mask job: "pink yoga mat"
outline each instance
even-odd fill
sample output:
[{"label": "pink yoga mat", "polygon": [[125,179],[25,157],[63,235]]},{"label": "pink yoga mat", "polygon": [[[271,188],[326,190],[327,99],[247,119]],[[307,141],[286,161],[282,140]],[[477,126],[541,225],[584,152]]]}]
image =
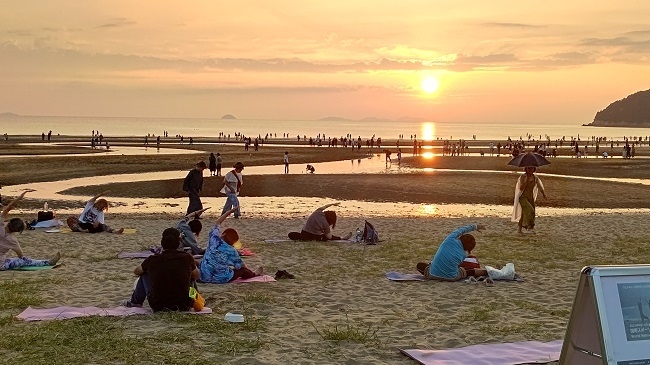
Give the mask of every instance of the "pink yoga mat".
[{"label": "pink yoga mat", "polygon": [[[18,318],[27,321],[34,321],[58,319],[66,319],[79,317],[96,316],[126,316],[142,314],[153,314],[152,310],[148,308],[126,307],[120,306],[115,308],[105,309],[97,307],[73,307],[64,306],[60,307],[37,309],[29,307],[16,316]],[[202,311],[198,312],[191,311],[182,313],[195,314],[208,314],[212,313],[211,308],[205,307]]]},{"label": "pink yoga mat", "polygon": [[506,365],[529,364],[545,364],[549,362],[559,360],[561,350],[563,342],[562,340],[549,342],[529,341],[512,343],[492,344],[483,344],[451,349],[441,350],[400,349],[401,352],[424,365],[464,365],[468,364],[477,365]]}]

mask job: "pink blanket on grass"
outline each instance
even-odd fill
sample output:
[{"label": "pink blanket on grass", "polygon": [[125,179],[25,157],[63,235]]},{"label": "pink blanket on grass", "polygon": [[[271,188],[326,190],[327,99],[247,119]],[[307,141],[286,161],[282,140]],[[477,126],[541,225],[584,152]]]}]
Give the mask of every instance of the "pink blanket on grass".
[{"label": "pink blanket on grass", "polygon": [[463,365],[467,364],[478,365],[506,365],[529,364],[544,364],[559,360],[563,340],[549,342],[529,341],[512,343],[492,344],[483,344],[451,349],[439,350],[399,349],[402,353],[424,365]]},{"label": "pink blanket on grass", "polygon": [[[105,309],[97,307],[75,307],[61,306],[61,307],[37,309],[29,307],[16,316],[17,318],[27,321],[34,321],[58,319],[66,319],[79,317],[96,316],[126,316],[142,314],[153,314],[152,310],[148,308],[139,307],[126,307],[120,306],[115,308]],[[196,314],[208,314],[212,313],[211,308],[205,307],[202,311],[198,312],[190,311],[181,313]]]}]

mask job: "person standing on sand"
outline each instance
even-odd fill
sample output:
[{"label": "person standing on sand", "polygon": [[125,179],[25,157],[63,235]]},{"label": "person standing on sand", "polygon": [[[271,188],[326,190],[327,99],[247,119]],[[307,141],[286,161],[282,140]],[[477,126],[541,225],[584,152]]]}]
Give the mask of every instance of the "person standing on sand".
[{"label": "person standing on sand", "polygon": [[519,177],[516,185],[513,211],[511,220],[518,223],[518,233],[523,233],[522,228],[526,228],[526,233],[535,233],[534,229],[535,223],[535,201],[539,192],[541,192],[544,198],[547,199],[543,185],[540,179],[535,175],[536,167],[530,166],[524,168],[525,172]]},{"label": "person standing on sand", "polygon": [[468,232],[476,231],[480,232],[486,228],[482,225],[478,224],[471,224],[457,229],[447,236],[438,248],[432,260],[429,264],[420,261],[416,266],[417,270],[429,280],[448,281],[456,281],[461,280],[467,277],[476,277],[487,276],[487,270],[478,268],[468,269],[460,266],[476,245],[475,237]]},{"label": "person standing on sand", "polygon": [[[49,260],[36,260],[24,256],[22,249],[15,235],[17,233],[21,233],[26,227],[25,222],[20,218],[13,218],[8,220],[9,211],[23,198],[27,191],[24,191],[14,200],[6,206],[0,214],[0,219],[3,219],[0,223],[0,271],[14,269],[25,266],[54,266],[60,259],[61,255],[59,251]],[[18,257],[16,258],[6,258],[6,255],[10,250],[14,251]]]},{"label": "person standing on sand", "polygon": [[217,153],[216,158],[216,176],[221,176],[222,160],[220,153]]},{"label": "person standing on sand", "polygon": [[288,151],[285,151],[284,158],[283,156],[284,168],[284,173],[287,174],[289,173],[289,158]]},{"label": "person standing on sand", "polygon": [[241,215],[238,197],[241,187],[243,184],[243,179],[242,172],[244,168],[244,164],[242,162],[238,162],[233,165],[233,170],[229,171],[224,177],[222,189],[221,187],[220,192],[228,197],[222,211],[222,215],[235,207],[234,214],[234,218],[238,219]]},{"label": "person standing on sand", "polygon": [[203,206],[199,195],[202,189],[203,183],[203,172],[207,167],[204,161],[199,161],[192,170],[190,170],[185,179],[183,185],[183,191],[188,192],[189,202],[187,210],[187,214],[203,209]]},{"label": "person standing on sand", "polygon": [[215,176],[216,170],[216,156],[213,154],[215,153],[210,153],[209,160],[209,164],[210,176]]}]

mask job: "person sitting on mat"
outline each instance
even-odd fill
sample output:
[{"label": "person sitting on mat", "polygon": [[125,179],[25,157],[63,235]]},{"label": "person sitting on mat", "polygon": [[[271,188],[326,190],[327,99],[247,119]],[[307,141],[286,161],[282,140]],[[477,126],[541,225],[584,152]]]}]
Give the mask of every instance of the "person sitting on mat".
[{"label": "person sitting on mat", "polygon": [[145,299],[147,299],[151,308],[154,312],[163,311],[187,311],[193,308],[194,300],[189,296],[190,290],[199,274],[194,258],[189,254],[178,249],[181,241],[180,232],[175,228],[166,228],[162,234],[161,244],[163,249],[162,253],[150,256],[134,269],[134,274],[139,277],[130,299],[122,301],[122,305],[126,307],[142,307]]},{"label": "person sitting on mat", "polygon": [[182,245],[181,249],[186,247],[190,248],[192,255],[203,255],[205,251],[198,246],[197,240],[202,228],[202,224],[199,219],[201,214],[209,208],[205,208],[191,213],[187,215],[178,223],[176,228],[181,232],[181,241]]},{"label": "person sitting on mat", "polygon": [[218,284],[230,282],[238,278],[246,279],[262,275],[264,270],[260,266],[255,272],[246,267],[237,250],[233,247],[239,240],[239,234],[234,228],[226,228],[222,234],[220,225],[227,217],[238,209],[236,205],[229,210],[217,219],[214,226],[209,234],[209,240],[199,268],[201,282]]},{"label": "person sitting on mat", "polygon": [[94,233],[105,232],[120,234],[125,230],[122,228],[116,230],[105,224],[104,217],[104,211],[108,210],[109,205],[106,199],[97,199],[101,196],[107,193],[107,191],[94,195],[86,204],[83,211],[79,217],[78,222],[74,222],[74,220],[69,220],[68,224],[73,231]]},{"label": "person sitting on mat", "polygon": [[[37,260],[25,257],[17,238],[15,237],[15,233],[21,233],[26,227],[25,222],[20,218],[13,218],[7,221],[9,212],[23,198],[27,191],[24,191],[14,200],[5,207],[0,214],[0,245],[0,271],[14,269],[26,266],[54,266],[60,259],[61,255],[59,251],[49,260]],[[14,251],[18,258],[6,258],[6,255],[10,250]]]},{"label": "person sitting on mat", "polygon": [[348,240],[352,236],[351,232],[342,237],[332,235],[331,230],[335,228],[337,220],[336,212],[332,211],[325,211],[328,207],[340,205],[340,202],[328,204],[318,208],[310,215],[300,233],[296,232],[289,233],[289,238],[293,240],[312,241],[344,240]]},{"label": "person sitting on mat", "polygon": [[417,270],[427,278],[431,280],[450,281],[456,281],[461,280],[467,277],[476,277],[487,276],[487,270],[478,268],[465,269],[461,265],[467,256],[467,252],[470,252],[475,247],[476,243],[474,236],[468,233],[474,231],[480,231],[485,229],[484,225],[472,224],[458,228],[446,237],[436,252],[430,264],[421,262],[416,265]]}]

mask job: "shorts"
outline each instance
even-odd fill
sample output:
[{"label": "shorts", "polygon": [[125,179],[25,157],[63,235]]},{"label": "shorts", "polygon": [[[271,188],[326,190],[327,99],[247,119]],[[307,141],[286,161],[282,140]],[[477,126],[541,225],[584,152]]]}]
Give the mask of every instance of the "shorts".
[{"label": "shorts", "polygon": [[454,278],[446,278],[435,276],[430,274],[429,265],[425,270],[425,278],[429,280],[442,281],[458,281],[463,279],[467,277],[467,274],[464,268],[460,267],[458,269],[458,275]]}]

